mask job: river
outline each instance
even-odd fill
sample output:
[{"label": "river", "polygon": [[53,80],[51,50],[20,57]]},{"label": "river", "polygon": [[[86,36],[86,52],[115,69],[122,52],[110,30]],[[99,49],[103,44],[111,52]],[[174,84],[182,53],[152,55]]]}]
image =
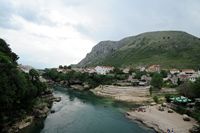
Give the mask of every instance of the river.
[{"label": "river", "polygon": [[140,124],[125,118],[124,113],[126,110],[126,106],[122,103],[117,103],[109,99],[97,97],[93,95],[88,92],[77,92],[60,87],[56,87],[54,93],[55,97],[61,97],[62,99],[61,101],[53,104],[52,109],[56,111],[48,115],[44,121],[42,130],[39,128],[32,130],[32,132],[51,133],[156,133],[152,129],[146,128]]}]

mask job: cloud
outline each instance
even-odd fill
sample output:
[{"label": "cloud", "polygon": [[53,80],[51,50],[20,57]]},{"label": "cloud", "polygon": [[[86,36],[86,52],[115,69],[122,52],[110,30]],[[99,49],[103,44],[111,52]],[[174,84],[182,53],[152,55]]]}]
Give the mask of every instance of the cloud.
[{"label": "cloud", "polygon": [[68,65],[74,63],[78,63],[91,49],[96,43],[102,40],[118,40],[124,37],[138,34],[143,32],[161,30],[182,30],[200,37],[199,28],[200,30],[200,18],[199,14],[200,10],[200,4],[199,0],[195,0],[191,1],[187,0],[176,0],[178,1],[170,0],[166,1],[154,0],[150,1],[142,0],[86,0],[25,0],[0,0],[0,37],[10,43],[11,47],[20,57],[19,63],[32,65],[39,68],[50,67],[55,67],[60,64],[64,64]]}]

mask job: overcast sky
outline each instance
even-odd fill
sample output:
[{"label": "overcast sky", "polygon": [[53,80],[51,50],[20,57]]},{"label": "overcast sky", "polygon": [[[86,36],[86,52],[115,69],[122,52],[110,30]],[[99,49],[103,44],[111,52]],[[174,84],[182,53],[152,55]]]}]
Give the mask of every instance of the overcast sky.
[{"label": "overcast sky", "polygon": [[119,40],[127,36],[136,35],[143,32],[162,30],[178,30],[185,31],[196,36],[200,37],[200,0],[0,0],[0,38],[4,39],[9,43],[12,50],[20,56],[19,63],[31,65],[37,68],[52,67],[56,67],[60,64],[67,65],[78,63],[89,51],[90,53],[92,47],[102,40]]}]

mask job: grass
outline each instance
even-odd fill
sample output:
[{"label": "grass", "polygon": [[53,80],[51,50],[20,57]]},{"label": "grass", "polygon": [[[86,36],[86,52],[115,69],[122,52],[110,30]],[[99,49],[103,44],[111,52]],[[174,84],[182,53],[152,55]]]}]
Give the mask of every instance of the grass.
[{"label": "grass", "polygon": [[[133,66],[144,65],[159,64],[163,67],[168,68],[176,67],[174,68],[196,68],[200,67],[200,59],[199,61],[200,55],[200,40],[196,37],[191,35],[184,32],[166,31],[168,32],[155,32],[145,33],[137,36],[131,37],[130,37],[128,42],[127,42],[120,48],[113,53],[109,54],[103,58],[95,58],[90,60],[90,65],[110,65],[119,67],[126,66]],[[101,54],[100,57],[102,57]]]}]

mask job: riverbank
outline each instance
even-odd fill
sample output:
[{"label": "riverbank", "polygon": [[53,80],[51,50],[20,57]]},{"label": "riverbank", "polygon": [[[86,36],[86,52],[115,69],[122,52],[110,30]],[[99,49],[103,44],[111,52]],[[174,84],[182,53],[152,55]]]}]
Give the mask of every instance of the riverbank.
[{"label": "riverbank", "polygon": [[4,128],[3,132],[10,133],[16,133],[20,132],[26,128],[27,128],[34,123],[34,122],[39,121],[44,118],[46,118],[49,113],[53,103],[55,100],[56,102],[60,101],[60,98],[58,97],[54,97],[53,95],[53,91],[51,90],[46,90],[41,96],[37,97],[37,100],[36,100],[34,105],[30,112],[24,112],[26,113],[22,116],[24,117],[16,118],[16,121],[9,123],[4,126]]},{"label": "riverbank", "polygon": [[[189,119],[192,121],[184,121],[182,115],[177,113],[173,111],[173,113],[168,113],[168,109],[166,106],[164,111],[158,111],[159,105],[155,105],[153,106],[145,106],[146,110],[145,112],[139,111],[127,111],[126,116],[130,119],[139,121],[148,127],[153,128],[155,131],[164,133],[165,132],[166,132],[168,128],[170,129],[174,128],[175,133],[189,133],[189,129],[190,129],[195,125],[198,123],[192,118]],[[133,102],[139,104],[149,104],[153,101],[150,95],[149,91],[149,87],[142,87],[122,86],[102,85],[90,91],[94,93],[95,95],[105,97],[109,97],[115,99],[113,100],[117,100],[125,102]]]},{"label": "riverbank", "polygon": [[136,122],[132,122],[123,116],[125,111],[121,106],[121,102],[119,103],[109,98],[103,98],[96,96],[91,93],[87,91],[77,91],[69,88],[61,87],[54,87],[54,96],[58,97],[62,97],[61,102],[53,104],[52,108],[55,112],[48,115],[44,122],[44,126],[42,130],[39,131],[42,133],[57,133],[55,132],[64,133],[102,133],[132,133],[133,131],[139,133],[156,133],[151,129],[147,128],[143,126],[139,126]]},{"label": "riverbank", "polygon": [[100,96],[113,98],[113,99],[126,102],[143,103],[147,102],[149,103],[153,101],[150,95],[149,91],[149,87],[139,87],[125,86],[121,86],[105,85],[101,85],[97,87],[94,89],[89,90],[95,94],[95,95]]},{"label": "riverbank", "polygon": [[164,111],[159,111],[158,109],[159,105],[154,105],[156,106],[147,106],[145,112],[139,111],[139,113],[136,109],[136,111],[129,111],[126,116],[130,119],[139,121],[146,125],[146,126],[154,129],[158,132],[165,133],[169,127],[170,131],[173,127],[174,132],[177,133],[189,133],[189,129],[190,129],[195,125],[198,123],[192,118],[190,118],[190,121],[185,121],[183,120],[183,116],[175,112],[171,113],[168,113],[168,109],[166,107]]}]

